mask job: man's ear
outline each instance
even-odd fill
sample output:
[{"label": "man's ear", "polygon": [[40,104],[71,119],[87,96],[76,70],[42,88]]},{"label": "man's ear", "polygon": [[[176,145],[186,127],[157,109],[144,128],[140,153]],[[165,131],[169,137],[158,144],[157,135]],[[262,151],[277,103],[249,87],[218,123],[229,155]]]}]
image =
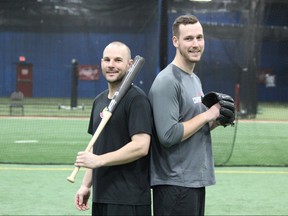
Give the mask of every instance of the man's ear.
[{"label": "man's ear", "polygon": [[174,37],[173,35],[172,40],[174,47],[176,47],[177,49],[178,45],[178,39],[175,35]]},{"label": "man's ear", "polygon": [[131,58],[129,61],[129,67],[131,67],[134,62],[133,58],[132,60]]}]

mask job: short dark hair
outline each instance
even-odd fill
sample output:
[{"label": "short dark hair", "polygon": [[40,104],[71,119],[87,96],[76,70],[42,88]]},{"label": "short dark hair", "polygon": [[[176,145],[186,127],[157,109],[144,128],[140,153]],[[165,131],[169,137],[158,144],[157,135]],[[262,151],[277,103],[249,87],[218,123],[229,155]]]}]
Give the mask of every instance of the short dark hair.
[{"label": "short dark hair", "polygon": [[179,27],[181,24],[185,25],[190,24],[194,24],[200,21],[198,19],[196,16],[192,15],[182,15],[178,17],[177,17],[174,22],[172,26],[172,32],[173,36],[174,36],[178,37],[179,35]]}]

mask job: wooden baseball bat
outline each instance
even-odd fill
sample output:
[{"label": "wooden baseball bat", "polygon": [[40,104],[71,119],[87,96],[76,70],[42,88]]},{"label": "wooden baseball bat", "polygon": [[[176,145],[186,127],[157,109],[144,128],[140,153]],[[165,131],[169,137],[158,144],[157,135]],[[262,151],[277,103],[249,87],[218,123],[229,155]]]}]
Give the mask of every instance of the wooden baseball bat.
[{"label": "wooden baseball bat", "polygon": [[[107,123],[112,115],[112,113],[115,109],[118,104],[128,90],[137,74],[139,73],[145,61],[143,57],[142,57],[138,55],[134,58],[134,62],[127,72],[127,73],[120,86],[113,96],[113,97],[107,108],[103,110],[103,117],[95,132],[92,137],[87,146],[85,150],[85,152],[90,152],[93,147],[94,144]],[[73,171],[70,176],[67,177],[67,180],[72,183],[76,182],[75,181],[75,178],[77,174],[80,169],[80,167],[76,166],[75,167]]]}]

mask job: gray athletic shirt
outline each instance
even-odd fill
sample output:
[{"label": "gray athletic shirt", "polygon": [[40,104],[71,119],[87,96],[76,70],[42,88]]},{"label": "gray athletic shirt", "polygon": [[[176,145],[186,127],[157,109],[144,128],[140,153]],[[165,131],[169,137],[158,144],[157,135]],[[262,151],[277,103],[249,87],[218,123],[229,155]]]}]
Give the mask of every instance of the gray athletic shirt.
[{"label": "gray athletic shirt", "polygon": [[149,94],[149,98],[152,105],[155,125],[157,133],[156,141],[151,146],[151,185],[174,185],[188,187],[203,187],[215,184],[214,163],[210,130],[208,123],[192,136],[181,143],[184,128],[182,122],[186,121],[203,112],[207,109],[201,102],[201,97],[203,93],[200,80],[195,74],[189,75],[173,64],[169,64],[166,68],[159,73],[152,84]]}]

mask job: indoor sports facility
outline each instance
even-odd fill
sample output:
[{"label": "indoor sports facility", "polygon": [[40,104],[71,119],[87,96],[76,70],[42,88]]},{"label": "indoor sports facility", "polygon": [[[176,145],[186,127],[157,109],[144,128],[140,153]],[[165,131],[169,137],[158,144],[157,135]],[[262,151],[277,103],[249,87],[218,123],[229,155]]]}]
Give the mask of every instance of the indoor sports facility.
[{"label": "indoor sports facility", "polygon": [[[75,193],[81,182],[83,171],[79,173],[74,184],[69,183],[65,178],[72,172],[77,152],[85,149],[91,137],[87,132],[90,114],[94,97],[108,87],[101,73],[100,61],[104,47],[112,41],[122,41],[131,48],[132,56],[141,55],[145,60],[144,66],[133,82],[147,93],[156,75],[173,60],[175,52],[172,42],[172,23],[178,15],[191,14],[197,16],[203,26],[205,39],[205,51],[201,61],[195,66],[195,72],[201,79],[204,93],[215,91],[231,95],[234,99],[236,107],[236,116],[235,125],[215,129],[212,133],[216,170],[217,185],[207,188],[207,215],[287,215],[288,208],[285,202],[288,198],[288,61],[288,1],[283,0],[106,0],[0,0],[0,147],[0,184],[5,186],[0,188],[0,215],[90,215],[90,212],[80,212],[75,209],[73,199]],[[39,199],[45,193],[45,198]]]}]

